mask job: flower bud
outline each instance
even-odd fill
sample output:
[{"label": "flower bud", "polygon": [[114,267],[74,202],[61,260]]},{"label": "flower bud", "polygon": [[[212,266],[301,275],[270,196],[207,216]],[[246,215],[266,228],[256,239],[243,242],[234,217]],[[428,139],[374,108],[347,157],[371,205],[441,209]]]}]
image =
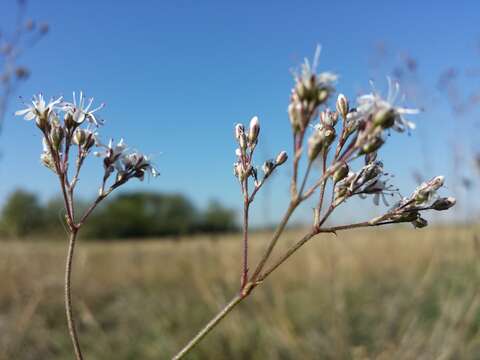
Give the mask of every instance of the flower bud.
[{"label": "flower bud", "polygon": [[334,128],[330,126],[328,127],[326,127],[323,132],[324,142],[324,147],[326,148],[330,146],[332,144],[336,137],[336,133]]},{"label": "flower bud", "polygon": [[275,162],[275,163],[277,166],[281,165],[286,162],[287,158],[288,160],[288,156],[286,152],[287,151],[281,151],[277,156]]},{"label": "flower bud", "polygon": [[377,111],[373,117],[373,123],[378,126],[382,127],[384,129],[390,128],[394,125],[396,116],[395,111],[393,108],[385,108],[378,111]]},{"label": "flower bud", "polygon": [[349,105],[348,100],[344,94],[339,94],[337,98],[336,107],[337,110],[339,114],[341,114],[344,119],[345,119],[349,111]]},{"label": "flower bud", "polygon": [[318,104],[321,104],[325,102],[328,98],[329,94],[329,90],[327,88],[323,88],[318,90],[318,94],[317,98]]},{"label": "flower bud", "polygon": [[235,138],[238,140],[236,141],[240,141],[241,136],[244,134],[244,125],[239,123],[235,125]]},{"label": "flower bud", "polygon": [[272,172],[275,166],[274,162],[272,160],[268,160],[266,161],[265,161],[262,167],[262,169],[265,175],[265,177],[268,177]]},{"label": "flower bud", "polygon": [[[96,137],[95,134],[90,132],[87,136],[84,146],[84,149],[87,150],[88,150],[94,146],[96,141]],[[154,176],[155,178],[155,175]]]},{"label": "flower bud", "polygon": [[344,179],[348,175],[349,171],[349,166],[344,162],[335,172],[333,176],[333,179],[335,183],[336,183]]},{"label": "flower bud", "polygon": [[62,127],[58,126],[54,126],[51,130],[50,132],[50,136],[52,143],[53,147],[57,150],[58,150],[62,141],[64,137],[64,131]]},{"label": "flower bud", "polygon": [[376,151],[383,145],[385,141],[379,136],[376,136],[365,144],[362,148],[360,152],[360,154],[368,154]]},{"label": "flower bud", "polygon": [[79,124],[74,120],[73,115],[71,112],[67,112],[64,116],[64,122],[67,129],[76,129]]},{"label": "flower bud", "polygon": [[412,222],[412,223],[415,228],[423,228],[427,226],[428,226],[428,221],[425,219],[419,216]]},{"label": "flower bud", "polygon": [[257,142],[260,129],[259,121],[257,116],[255,116],[251,119],[250,123],[248,139],[251,146],[255,145]]},{"label": "flower bud", "polygon": [[73,142],[76,144],[81,146],[82,145],[85,143],[87,137],[86,132],[85,130],[78,128],[74,133],[73,138]]},{"label": "flower bud", "polygon": [[37,114],[36,120],[35,120],[38,127],[40,129],[43,131],[48,131],[50,127],[50,125],[48,119],[48,109],[45,111]]},{"label": "flower bud", "polygon": [[56,169],[54,160],[50,152],[43,152],[40,157],[42,164],[51,170],[56,173],[57,171]]},{"label": "flower bud", "polygon": [[445,197],[437,200],[432,204],[432,209],[439,211],[447,210],[454,206],[456,203],[456,199],[452,197]]},{"label": "flower bud", "polygon": [[243,181],[245,177],[246,172],[245,172],[242,164],[240,163],[242,162],[237,162],[233,164],[234,171],[233,169],[234,176],[240,181]]},{"label": "flower bud", "polygon": [[320,114],[320,122],[325,126],[329,126],[333,127],[337,124],[338,118],[338,113],[333,111],[327,110],[326,111],[322,111]]},{"label": "flower bud", "polygon": [[420,216],[418,212],[416,211],[406,211],[398,215],[391,219],[397,222],[412,222],[417,220]]},{"label": "flower bud", "polygon": [[308,142],[308,157],[310,161],[314,160],[316,158],[323,148],[324,140],[324,138],[319,131],[315,131],[309,139]]}]

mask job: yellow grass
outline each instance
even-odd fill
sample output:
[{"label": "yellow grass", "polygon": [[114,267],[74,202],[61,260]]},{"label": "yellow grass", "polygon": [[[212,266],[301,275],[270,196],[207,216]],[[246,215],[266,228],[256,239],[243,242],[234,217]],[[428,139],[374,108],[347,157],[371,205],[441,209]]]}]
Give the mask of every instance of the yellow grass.
[{"label": "yellow grass", "polygon": [[[370,230],[340,233],[338,237],[325,235],[314,239],[254,292],[252,297],[238,307],[192,354],[190,359],[480,359],[480,244],[473,239],[479,228],[441,227],[417,231],[404,227],[386,230]],[[73,279],[74,307],[78,317],[80,337],[87,359],[164,359],[180,348],[238,289],[240,278],[240,235],[217,238],[99,243],[79,242]],[[0,242],[0,359],[72,359],[71,347],[67,332],[63,307],[63,269],[66,243],[36,240],[29,242]],[[252,235],[253,258],[257,257],[267,242],[268,233]],[[276,254],[301,236],[301,231],[289,231],[281,240]]]}]

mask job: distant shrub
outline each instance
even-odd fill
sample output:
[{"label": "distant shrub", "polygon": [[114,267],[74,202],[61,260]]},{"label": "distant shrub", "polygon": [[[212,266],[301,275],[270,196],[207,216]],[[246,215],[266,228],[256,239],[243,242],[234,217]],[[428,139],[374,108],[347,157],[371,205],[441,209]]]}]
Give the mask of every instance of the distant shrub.
[{"label": "distant shrub", "polygon": [[209,233],[213,233],[232,232],[238,229],[235,218],[235,212],[232,210],[224,207],[220,202],[216,201],[211,201],[202,216],[201,221],[199,225],[199,230]]},{"label": "distant shrub", "polygon": [[2,233],[12,237],[22,238],[44,227],[45,223],[44,222],[43,212],[37,196],[33,193],[22,190],[15,190],[8,198],[1,214],[2,216],[0,226]]}]

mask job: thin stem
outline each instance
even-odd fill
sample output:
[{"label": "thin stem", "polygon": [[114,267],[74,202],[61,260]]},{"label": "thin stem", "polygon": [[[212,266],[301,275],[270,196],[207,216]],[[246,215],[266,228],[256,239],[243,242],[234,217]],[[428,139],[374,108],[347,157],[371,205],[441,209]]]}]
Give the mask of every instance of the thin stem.
[{"label": "thin stem", "polygon": [[309,160],[307,167],[306,172],[303,179],[299,192],[299,196],[301,197],[303,193],[304,189],[306,185],[307,180],[310,173],[313,162],[314,161]]},{"label": "thin stem", "polygon": [[244,200],[243,223],[243,263],[242,272],[241,287],[241,291],[245,286],[248,279],[248,230],[249,218],[248,220],[249,214],[249,204],[250,204],[248,192],[248,179],[245,179],[243,186]]},{"label": "thin stem", "polygon": [[295,252],[317,233],[316,232],[315,230],[311,230],[310,232],[306,234],[303,238],[293,245],[292,247],[288,249],[286,253],[261,275],[258,279],[259,282],[263,281]]},{"label": "thin stem", "polygon": [[106,193],[102,193],[102,195],[99,195],[96,199],[85,212],[79,221],[77,225],[78,227],[82,226],[89,216],[101,201],[105,198],[106,198],[110,191]]},{"label": "thin stem", "polygon": [[282,264],[301,247],[308,241],[315,236],[321,233],[336,233],[337,231],[348,230],[356,228],[379,226],[397,223],[399,223],[394,221],[388,221],[377,223],[373,223],[370,221],[363,222],[346,225],[337,226],[326,228],[317,229],[313,229],[309,232],[301,239],[288,249],[286,253],[281,257],[269,268],[258,278],[258,282],[265,280],[268,276]]},{"label": "thin stem", "polygon": [[[327,181],[328,180],[326,180],[322,182],[322,183],[320,191],[320,196],[319,201],[318,210],[316,214],[315,224],[318,224],[322,209],[323,205],[324,197]],[[326,173],[327,169],[326,167],[327,155],[328,154],[324,153],[322,159],[322,175],[323,177]]]},{"label": "thin stem", "polygon": [[274,234],[271,239],[268,246],[258,264],[255,269],[253,274],[251,277],[251,281],[254,283],[265,265],[266,262],[270,256],[280,236],[284,230],[292,214],[300,202],[296,201],[292,201],[289,206],[281,221],[277,227]]},{"label": "thin stem", "polygon": [[72,264],[74,253],[75,243],[77,234],[77,230],[74,229],[70,234],[69,241],[67,256],[66,262],[64,291],[65,301],[65,307],[69,332],[74,348],[75,354],[77,360],[83,360],[82,354],[75,325],[75,321],[73,316],[71,296],[71,282]]},{"label": "thin stem", "polygon": [[237,295],[204,327],[200,330],[194,338],[171,359],[174,360],[178,360],[184,358],[192,349],[196,345],[225,317],[231,310],[243,300],[246,296]]}]

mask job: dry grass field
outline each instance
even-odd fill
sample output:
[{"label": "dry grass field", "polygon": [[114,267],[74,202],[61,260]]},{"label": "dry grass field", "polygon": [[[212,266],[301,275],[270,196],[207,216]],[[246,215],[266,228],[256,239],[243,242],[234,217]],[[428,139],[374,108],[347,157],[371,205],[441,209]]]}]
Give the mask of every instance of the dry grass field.
[{"label": "dry grass field", "polygon": [[[480,233],[479,227],[435,227],[423,230],[399,227],[392,229],[343,233],[337,236],[327,235],[314,239],[233,312],[192,354],[188,359],[480,359],[480,245],[474,235]],[[81,340],[87,359],[167,359],[195,333],[238,289],[240,266],[240,236],[223,238],[185,239],[181,241],[136,241],[103,243],[79,242],[73,284],[75,310],[78,317]],[[32,241],[26,242],[2,241],[0,253],[0,360],[72,359],[71,345],[68,337],[63,307],[63,275],[65,242]],[[259,255],[268,234],[252,235],[253,253]],[[281,247],[286,247],[302,234],[298,231],[289,231],[281,241]]]}]

